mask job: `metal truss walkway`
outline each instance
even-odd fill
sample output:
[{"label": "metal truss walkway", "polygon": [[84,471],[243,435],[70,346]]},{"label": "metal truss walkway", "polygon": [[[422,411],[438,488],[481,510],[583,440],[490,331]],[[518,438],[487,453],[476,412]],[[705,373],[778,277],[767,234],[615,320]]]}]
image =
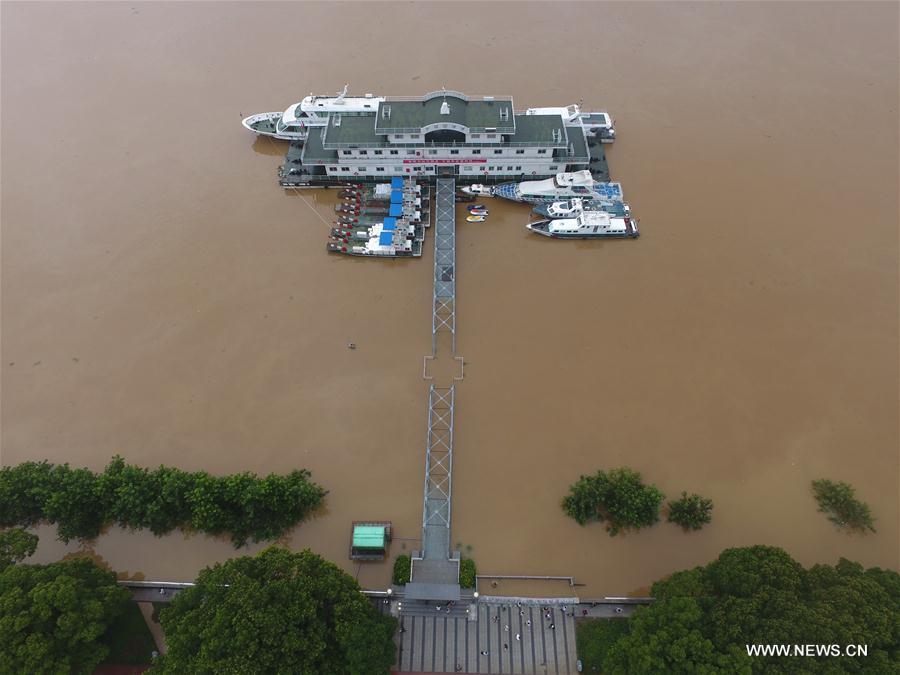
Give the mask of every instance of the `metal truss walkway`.
[{"label": "metal truss walkway", "polygon": [[437,333],[444,329],[452,334],[452,350],[455,355],[456,320],[455,293],[455,179],[437,179],[435,210],[436,214],[435,227],[434,290],[433,297],[433,330],[432,355],[436,352]]},{"label": "metal truss walkway", "polygon": [[[406,597],[440,599],[459,599],[459,553],[450,554],[450,540],[453,430],[455,394],[455,385],[442,389],[432,384],[429,390],[429,398],[423,509],[422,551],[413,553],[412,578],[406,589]],[[436,356],[438,332],[445,331],[451,332],[452,346],[454,354],[456,321],[455,302],[455,179],[437,179],[435,202],[435,238],[432,357]]]}]

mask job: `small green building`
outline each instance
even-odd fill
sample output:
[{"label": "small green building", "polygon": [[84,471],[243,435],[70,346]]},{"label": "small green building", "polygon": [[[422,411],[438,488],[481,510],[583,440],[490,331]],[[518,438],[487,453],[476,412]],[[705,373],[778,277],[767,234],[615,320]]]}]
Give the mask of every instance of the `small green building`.
[{"label": "small green building", "polygon": [[350,558],[356,560],[384,560],[391,537],[391,522],[354,522],[352,530],[352,541],[350,549]]}]

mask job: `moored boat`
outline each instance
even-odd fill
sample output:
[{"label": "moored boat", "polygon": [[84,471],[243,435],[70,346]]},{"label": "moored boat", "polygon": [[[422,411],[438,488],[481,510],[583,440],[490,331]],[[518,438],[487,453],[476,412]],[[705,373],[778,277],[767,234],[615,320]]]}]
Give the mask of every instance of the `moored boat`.
[{"label": "moored boat", "polygon": [[475,215],[471,215],[466,217],[466,221],[469,222],[484,222],[485,220],[485,216]]},{"label": "moored boat", "polygon": [[531,231],[551,238],[574,239],[613,238],[635,238],[639,236],[637,224],[632,218],[618,218],[604,212],[592,211],[594,212],[584,212],[574,218],[546,219],[529,223],[525,226]]},{"label": "moored boat", "polygon": [[588,169],[574,172],[560,173],[549,179],[511,183],[503,183],[492,188],[491,193],[495,196],[519,202],[539,203],[551,201],[557,201],[579,197],[589,199],[605,196],[609,186],[618,184],[596,182]]},{"label": "moored boat", "polygon": [[625,217],[630,216],[630,207],[622,201],[611,201],[599,199],[585,200],[581,198],[575,198],[568,200],[541,203],[535,206],[532,212],[545,218],[573,218],[584,212],[597,211],[607,212],[614,216]]},{"label": "moored boat", "polygon": [[464,194],[474,196],[493,196],[492,188],[482,184],[472,184],[460,188]]},{"label": "moored boat", "polygon": [[374,113],[385,97],[376,97],[370,94],[360,97],[347,96],[347,85],[337,96],[322,96],[311,94],[299,102],[292,105],[283,112],[260,113],[246,117],[241,121],[244,127],[258,134],[284,140],[304,140],[308,138],[310,128],[325,127],[328,123],[329,116],[333,113],[349,113],[353,114]]}]

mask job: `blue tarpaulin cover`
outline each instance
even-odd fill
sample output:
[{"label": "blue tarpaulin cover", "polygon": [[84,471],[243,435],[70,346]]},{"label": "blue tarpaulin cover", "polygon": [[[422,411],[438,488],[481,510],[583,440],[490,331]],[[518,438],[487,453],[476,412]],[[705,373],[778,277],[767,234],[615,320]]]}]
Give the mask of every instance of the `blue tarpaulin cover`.
[{"label": "blue tarpaulin cover", "polygon": [[402,203],[402,191],[398,189],[394,189],[391,193],[391,200],[390,200],[392,204],[397,203],[397,204]]},{"label": "blue tarpaulin cover", "polygon": [[402,205],[397,203],[393,203],[395,204],[391,204],[389,214],[394,217],[398,217],[402,215]]},{"label": "blue tarpaulin cover", "polygon": [[383,225],[383,230],[392,230],[396,229],[396,219],[391,217],[385,217]]},{"label": "blue tarpaulin cover", "polygon": [[379,245],[384,246],[392,244],[393,237],[393,233],[389,231],[381,233],[379,237]]},{"label": "blue tarpaulin cover", "polygon": [[403,187],[403,181],[402,177],[393,177],[391,180],[391,187],[395,189],[398,189]]}]

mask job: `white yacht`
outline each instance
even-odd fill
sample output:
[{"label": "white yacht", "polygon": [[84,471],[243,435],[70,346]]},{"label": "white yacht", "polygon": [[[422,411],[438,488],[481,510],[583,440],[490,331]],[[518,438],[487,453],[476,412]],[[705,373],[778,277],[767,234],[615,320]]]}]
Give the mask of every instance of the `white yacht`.
[{"label": "white yacht", "polygon": [[630,216],[630,208],[627,204],[620,200],[593,199],[587,200],[580,198],[574,198],[569,200],[540,203],[534,207],[533,212],[545,218],[574,218],[584,212],[597,211],[603,211],[615,216],[626,217]]},{"label": "white yacht", "polygon": [[531,108],[526,110],[526,115],[560,115],[564,120],[567,126],[575,126],[579,125],[583,127],[587,136],[597,138],[603,143],[612,143],[615,139],[615,131],[612,119],[607,112],[583,112],[577,103],[566,107],[553,107]]},{"label": "white yacht", "polygon": [[242,123],[244,127],[258,134],[284,140],[307,140],[310,127],[326,127],[331,114],[375,114],[380,102],[384,101],[384,97],[377,97],[370,93],[360,97],[347,97],[348,85],[337,96],[320,96],[311,94],[298,103],[292,105],[283,112],[271,112],[252,115],[243,119]]},{"label": "white yacht", "polygon": [[542,180],[524,181],[517,183],[504,183],[491,188],[492,195],[520,202],[538,203],[568,199],[578,197],[592,199],[595,193],[594,188],[597,183],[589,170],[583,170],[567,173],[558,173],[554,177]]},{"label": "white yacht", "polygon": [[630,218],[618,218],[604,212],[596,211],[587,211],[573,218],[549,219],[529,223],[525,226],[533,232],[552,238],[575,239],[612,238],[638,237],[639,233],[636,222]]}]

